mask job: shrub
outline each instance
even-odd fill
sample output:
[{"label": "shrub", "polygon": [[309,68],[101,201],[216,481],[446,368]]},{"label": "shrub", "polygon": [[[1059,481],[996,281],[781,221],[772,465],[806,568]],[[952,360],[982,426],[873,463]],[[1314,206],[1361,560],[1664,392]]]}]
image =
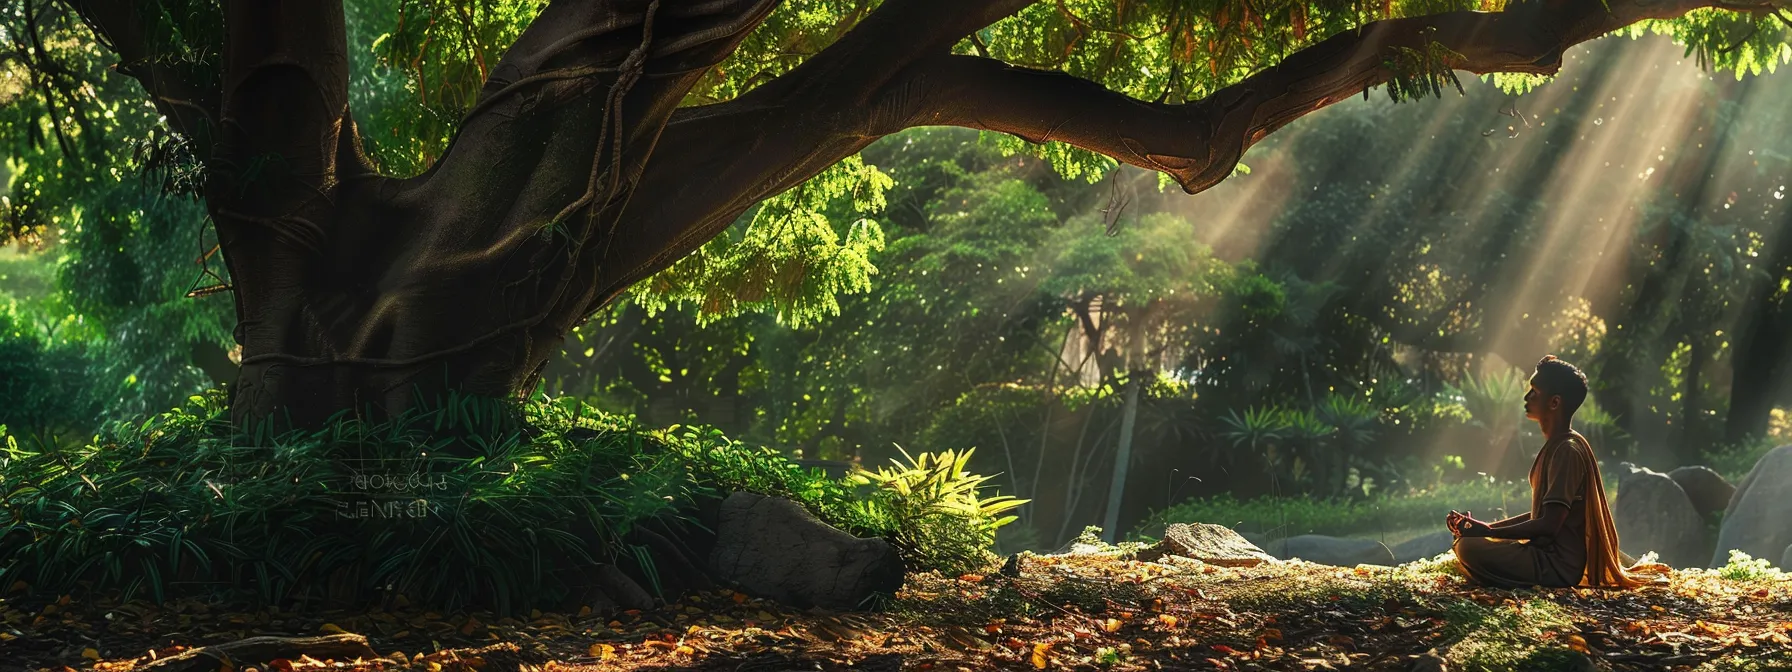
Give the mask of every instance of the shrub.
[{"label": "shrub", "polygon": [[1785,576],[1781,569],[1775,568],[1769,560],[1752,558],[1749,554],[1732,548],[1729,552],[1729,559],[1726,565],[1715,570],[1720,578],[1735,581],[1758,581],[1779,580]]},{"label": "shrub", "polygon": [[1394,531],[1434,526],[1441,530],[1444,516],[1452,509],[1479,512],[1476,517],[1486,520],[1529,510],[1530,494],[1529,484],[1482,479],[1460,483],[1449,484],[1398,495],[1378,495],[1365,500],[1335,500],[1307,497],[1263,497],[1242,501],[1227,495],[1186,501],[1149,516],[1134,533],[1153,533],[1170,523],[1209,523],[1234,527],[1243,533],[1288,535],[1319,533],[1337,536],[1362,533]]},{"label": "shrub", "polygon": [[[581,567],[647,553],[627,541],[632,528],[658,519],[693,519],[697,503],[739,489],[791,497],[831,524],[861,536],[889,536],[900,550],[926,546],[927,554],[905,558],[914,569],[953,568],[989,558],[986,538],[961,532],[995,524],[958,508],[918,505],[910,493],[883,489],[861,497],[858,483],[798,467],[766,448],[743,446],[708,428],[641,429],[570,400],[565,402],[456,399],[379,424],[344,417],[320,429],[283,433],[235,431],[221,393],[212,391],[175,410],[138,424],[115,424],[85,447],[28,449],[9,439],[0,458],[0,500],[14,520],[0,539],[0,586],[23,580],[38,592],[63,593],[81,586],[165,599],[176,585],[212,585],[218,592],[249,592],[267,604],[347,589],[358,599],[396,591],[416,601],[453,607],[477,601],[507,612],[569,598]],[[951,492],[975,500],[980,479],[958,473]]]},{"label": "shrub", "polygon": [[1774,448],[1785,443],[1785,439],[1771,436],[1763,436],[1738,443],[1721,445],[1705,453],[1706,465],[1719,473],[1732,482],[1739,483],[1765,454]]}]

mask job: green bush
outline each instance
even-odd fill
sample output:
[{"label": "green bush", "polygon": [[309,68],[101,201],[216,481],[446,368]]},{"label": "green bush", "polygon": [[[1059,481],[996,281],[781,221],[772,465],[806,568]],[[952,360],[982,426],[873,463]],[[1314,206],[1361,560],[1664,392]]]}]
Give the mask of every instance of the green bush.
[{"label": "green bush", "polygon": [[1137,529],[1134,534],[1155,533],[1169,523],[1205,523],[1231,526],[1242,533],[1292,535],[1315,533],[1338,536],[1413,529],[1433,526],[1442,531],[1444,517],[1450,510],[1473,511],[1478,519],[1489,520],[1529,511],[1530,493],[1528,483],[1479,480],[1450,484],[1398,495],[1380,495],[1362,500],[1332,500],[1308,497],[1264,497],[1242,501],[1226,495],[1187,501],[1151,515]]},{"label": "green bush", "polygon": [[1729,552],[1729,559],[1726,565],[1715,570],[1720,577],[1728,580],[1746,582],[1779,580],[1787,576],[1781,569],[1774,567],[1768,559],[1757,559],[1742,551],[1733,548]]},{"label": "green bush", "polygon": [[914,507],[905,494],[880,489],[862,496],[860,484],[799,467],[769,449],[741,445],[708,428],[640,429],[573,401],[524,403],[460,398],[380,424],[344,418],[313,431],[242,433],[231,427],[222,394],[215,391],[140,424],[116,424],[82,448],[30,447],[8,436],[0,462],[0,501],[13,519],[0,540],[0,586],[23,580],[40,594],[112,589],[162,600],[179,587],[205,586],[216,592],[249,592],[267,604],[320,595],[364,600],[388,590],[425,603],[452,606],[480,602],[507,612],[570,599],[579,572],[598,562],[643,557],[647,550],[627,543],[632,528],[660,518],[692,519],[698,503],[740,489],[791,497],[829,523],[859,536],[886,536],[902,550],[927,545],[928,554],[905,558],[913,569],[952,569],[989,560],[988,541],[958,531],[989,525],[982,513],[946,508],[924,517],[901,513]]},{"label": "green bush", "polygon": [[1774,448],[1785,443],[1784,439],[1768,436],[1758,437],[1739,443],[1721,445],[1705,453],[1706,465],[1719,473],[1733,483],[1740,483],[1761,457]]}]

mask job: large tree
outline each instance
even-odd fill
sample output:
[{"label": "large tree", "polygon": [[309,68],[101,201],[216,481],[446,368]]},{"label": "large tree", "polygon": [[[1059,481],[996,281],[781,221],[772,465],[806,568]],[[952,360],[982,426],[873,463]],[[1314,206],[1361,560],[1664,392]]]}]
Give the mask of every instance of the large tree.
[{"label": "large tree", "polygon": [[554,0],[541,9],[495,61],[492,35],[441,36],[466,45],[479,82],[445,147],[417,175],[384,174],[368,157],[351,103],[351,52],[344,0],[68,0],[206,167],[203,196],[229,270],[243,355],[232,406],[239,421],[280,413],[304,425],[363,404],[389,414],[446,389],[498,397],[527,391],[569,330],[629,288],[701,246],[755,205],[815,176],[885,135],[922,124],[960,126],[1069,145],[1166,174],[1191,194],[1229,177],[1246,148],[1303,115],[1385,83],[1397,98],[1436,90],[1453,80],[1452,71],[1552,74],[1567,47],[1646,20],[1662,20],[1704,53],[1734,66],[1758,68],[1783,58],[1786,15],[1776,0],[1585,0],[1398,2],[1036,2],[1032,0]]}]

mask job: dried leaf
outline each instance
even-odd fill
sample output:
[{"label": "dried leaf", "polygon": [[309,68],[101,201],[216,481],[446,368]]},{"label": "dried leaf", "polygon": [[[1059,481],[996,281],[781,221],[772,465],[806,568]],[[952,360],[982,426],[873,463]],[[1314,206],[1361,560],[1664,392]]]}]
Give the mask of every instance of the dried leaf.
[{"label": "dried leaf", "polygon": [[1582,636],[1575,634],[1571,634],[1563,638],[1564,643],[1572,650],[1585,654],[1590,653],[1587,641]]}]

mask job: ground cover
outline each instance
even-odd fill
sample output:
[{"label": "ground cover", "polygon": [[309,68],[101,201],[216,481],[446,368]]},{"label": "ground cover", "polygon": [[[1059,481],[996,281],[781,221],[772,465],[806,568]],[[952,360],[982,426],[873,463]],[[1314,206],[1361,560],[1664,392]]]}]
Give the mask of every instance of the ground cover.
[{"label": "ground cover", "polygon": [[1722,569],[1677,571],[1667,584],[1630,591],[1476,589],[1465,584],[1446,557],[1393,568],[1339,568],[1298,562],[1230,569],[1174,558],[1162,563],[1136,562],[1117,549],[1084,546],[1079,553],[1047,556],[1020,555],[982,574],[913,573],[906,588],[880,612],[845,614],[793,610],[725,590],[695,593],[660,609],[615,614],[533,612],[523,619],[477,611],[446,613],[414,608],[398,597],[379,609],[354,611],[302,608],[253,610],[194,600],[152,604],[0,599],[0,668],[121,672],[180,668],[162,660],[202,647],[258,636],[362,635],[372,647],[360,660],[294,658],[201,669],[268,670],[716,670],[857,669],[970,670],[1029,669],[1406,670],[1438,661],[1455,670],[1785,670],[1792,662],[1792,578],[1759,562],[1742,559]]}]

